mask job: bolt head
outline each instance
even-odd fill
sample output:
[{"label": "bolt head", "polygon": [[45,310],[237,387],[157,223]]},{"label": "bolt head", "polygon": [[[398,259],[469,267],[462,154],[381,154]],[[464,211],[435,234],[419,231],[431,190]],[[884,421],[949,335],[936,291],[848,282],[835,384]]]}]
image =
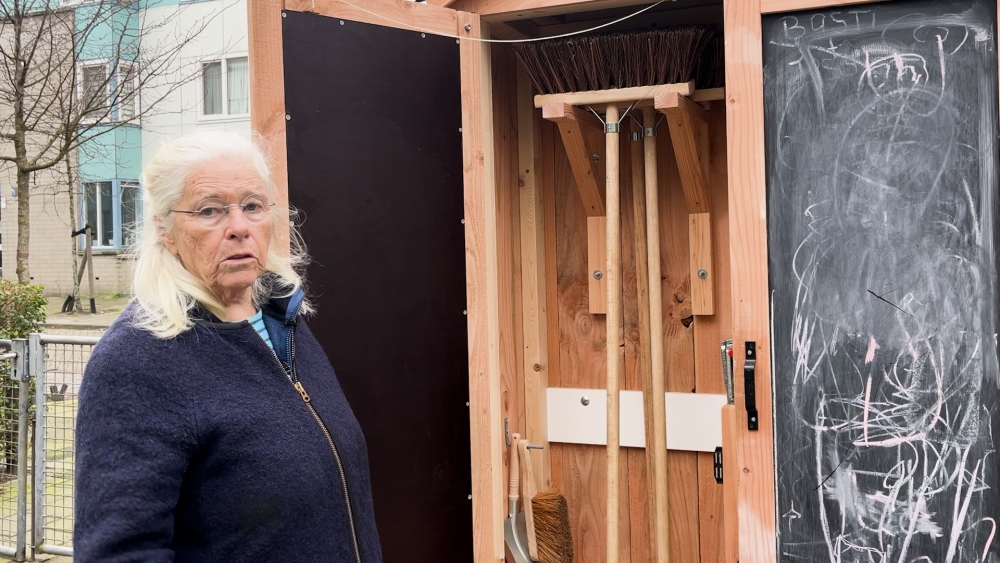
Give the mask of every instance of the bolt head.
[{"label": "bolt head", "polygon": [[582,396],[580,400],[582,405],[587,407],[590,403],[590,398],[586,396]]},{"label": "bolt head", "polygon": [[707,279],[708,275],[708,271],[706,269],[702,268],[697,271],[697,274],[698,278],[703,279]]},{"label": "bolt head", "polygon": [[602,271],[598,269],[599,270],[594,270],[593,275],[594,279],[597,280],[601,280],[604,276],[603,272]]},{"label": "bolt head", "polygon": [[467,23],[464,27],[465,31],[470,32],[472,29],[472,25]]}]

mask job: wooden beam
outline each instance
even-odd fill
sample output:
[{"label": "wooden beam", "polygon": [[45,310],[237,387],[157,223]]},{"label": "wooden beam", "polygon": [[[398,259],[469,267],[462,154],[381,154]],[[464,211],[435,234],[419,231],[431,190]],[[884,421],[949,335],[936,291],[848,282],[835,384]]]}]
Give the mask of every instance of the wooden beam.
[{"label": "wooden beam", "polygon": [[654,107],[668,116],[686,113],[696,120],[703,123],[708,123],[707,111],[689,97],[675,92],[666,92],[656,96],[654,100]]},{"label": "wooden beam", "polygon": [[487,21],[505,21],[513,19],[530,19],[544,16],[600,10],[635,5],[635,0],[457,0],[450,6],[455,9],[479,14]]},{"label": "wooden beam", "polygon": [[721,87],[717,88],[696,90],[689,96],[691,100],[698,103],[703,103],[725,99],[725,88]]},{"label": "wooden beam", "polygon": [[723,545],[724,563],[738,563],[739,559],[738,485],[739,481],[738,444],[738,429],[736,405],[727,405],[722,408],[723,454]]},{"label": "wooden beam", "polygon": [[[619,412],[619,376],[622,370],[623,350],[621,345],[622,309],[621,250],[621,229],[619,175],[619,133],[606,133],[606,169],[607,205],[608,209],[606,239],[608,259],[605,274],[608,283],[606,324],[607,330],[607,379],[606,383],[607,397],[607,448],[606,563],[618,563],[620,559],[619,544],[620,483]],[[606,107],[606,118],[608,122],[618,122],[618,107],[612,103]]]},{"label": "wooden beam", "polygon": [[[727,153],[729,186],[730,272],[740,281],[732,284],[731,293],[735,363],[734,369],[739,437],[738,466],[739,561],[776,561],[775,478],[772,409],[770,321],[769,316],[767,225],[764,210],[766,205],[762,41],[760,0],[744,0],[724,3],[724,19],[727,101]],[[757,401],[760,431],[748,431],[743,389],[744,344],[748,340],[757,344],[756,372],[763,375],[756,378],[756,396],[764,399]]]},{"label": "wooden beam", "polygon": [[[500,563],[504,558],[503,529],[504,506],[503,475],[503,437],[501,401],[499,287],[497,200],[494,163],[491,68],[490,51],[485,43],[466,41],[460,44],[463,157],[464,179],[467,294],[467,318],[469,338],[470,416],[473,532],[474,560],[478,563]],[[488,31],[475,14],[461,14],[460,24],[469,26],[468,34],[473,37],[489,37]]]},{"label": "wooden beam", "polygon": [[592,114],[569,104],[555,103],[543,107],[543,117],[556,123],[559,129],[584,206],[588,217],[605,216],[605,205],[601,187],[598,181],[593,155],[596,154],[587,137],[585,128],[603,129],[602,123]]},{"label": "wooden beam", "polygon": [[826,8],[852,4],[860,4],[880,1],[878,0],[760,0],[760,8],[761,14],[775,13],[782,12],[815,9]]},{"label": "wooden beam", "polygon": [[455,0],[422,0],[426,3],[433,6],[445,7],[449,6],[455,2]]},{"label": "wooden beam", "polygon": [[657,99],[657,109],[665,115],[671,138],[683,190],[689,213],[706,213],[710,211],[709,199],[707,193],[707,184],[699,153],[699,131],[707,120],[705,110],[685,97],[666,95]]},{"label": "wooden beam", "polygon": [[[282,0],[263,0],[247,3],[248,15],[249,56],[251,129],[261,136],[266,154],[271,155],[270,166],[271,179],[277,187],[277,205],[287,207],[288,202],[286,134],[282,31]],[[279,221],[276,226],[281,251],[287,255],[289,249],[288,224]]]},{"label": "wooden beam", "polygon": [[520,198],[520,234],[523,352],[525,437],[531,444],[544,446],[542,450],[530,450],[531,465],[534,469],[535,490],[547,490],[551,483],[551,467],[547,428],[546,390],[548,386],[548,327],[546,311],[546,260],[544,234],[544,206],[543,202],[541,120],[532,104],[532,85],[525,71],[518,64],[517,77],[517,126]]},{"label": "wooden beam", "polygon": [[[593,314],[607,314],[607,277],[605,273],[607,262],[607,247],[606,243],[607,231],[607,216],[587,217],[588,269],[588,290],[589,312]],[[600,278],[596,273],[600,271]]]},{"label": "wooden beam", "polygon": [[556,94],[536,95],[534,101],[536,107],[543,107],[554,104],[565,104],[578,106],[615,104],[626,106],[636,101],[647,100],[654,100],[661,95],[673,92],[687,96],[694,92],[694,82],[614,89]]},{"label": "wooden beam", "polygon": [[694,315],[714,315],[714,294],[713,290],[715,274],[712,259],[712,240],[711,231],[712,227],[709,213],[691,213],[689,217],[689,255],[690,259],[692,311]]},{"label": "wooden beam", "polygon": [[[284,0],[285,9],[389,27],[454,36],[458,33],[458,13],[454,9],[423,2],[414,2],[406,0],[351,0],[347,2],[339,0]],[[463,29],[463,34],[469,34]]]}]

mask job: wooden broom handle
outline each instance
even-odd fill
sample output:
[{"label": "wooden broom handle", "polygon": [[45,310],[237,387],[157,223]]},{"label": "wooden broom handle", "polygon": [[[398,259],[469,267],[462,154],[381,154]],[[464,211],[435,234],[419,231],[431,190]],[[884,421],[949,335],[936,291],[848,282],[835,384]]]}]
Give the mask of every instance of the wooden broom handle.
[{"label": "wooden broom handle", "polygon": [[514,432],[511,437],[509,468],[509,486],[508,501],[514,501],[519,500],[520,477],[519,456],[517,449],[520,438],[520,434]]},{"label": "wooden broom handle", "polygon": [[[607,283],[606,342],[607,360],[607,470],[606,563],[619,563],[619,440],[619,378],[621,350],[620,344],[622,286],[621,275],[621,226],[619,170],[619,133],[609,131],[606,135],[606,204],[607,228],[607,265],[605,276]],[[605,117],[606,123],[616,123],[620,120],[618,106],[613,103],[607,106]]]}]

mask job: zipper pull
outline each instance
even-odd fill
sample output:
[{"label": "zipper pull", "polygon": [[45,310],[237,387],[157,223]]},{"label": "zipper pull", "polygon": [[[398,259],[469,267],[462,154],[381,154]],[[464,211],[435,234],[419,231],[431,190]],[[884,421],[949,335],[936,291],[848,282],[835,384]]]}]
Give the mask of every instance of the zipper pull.
[{"label": "zipper pull", "polygon": [[300,382],[296,381],[294,384],[295,389],[298,391],[302,398],[305,403],[310,403],[311,400],[310,397]]}]

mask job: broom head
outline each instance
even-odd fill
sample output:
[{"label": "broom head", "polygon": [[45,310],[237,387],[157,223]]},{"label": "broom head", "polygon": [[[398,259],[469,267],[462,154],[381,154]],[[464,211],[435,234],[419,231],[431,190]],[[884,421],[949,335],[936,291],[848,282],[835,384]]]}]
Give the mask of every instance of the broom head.
[{"label": "broom head", "polygon": [[573,563],[573,544],[569,521],[568,505],[564,496],[557,489],[553,488],[532,497],[531,503],[534,514],[535,527],[538,549],[539,563]]}]

